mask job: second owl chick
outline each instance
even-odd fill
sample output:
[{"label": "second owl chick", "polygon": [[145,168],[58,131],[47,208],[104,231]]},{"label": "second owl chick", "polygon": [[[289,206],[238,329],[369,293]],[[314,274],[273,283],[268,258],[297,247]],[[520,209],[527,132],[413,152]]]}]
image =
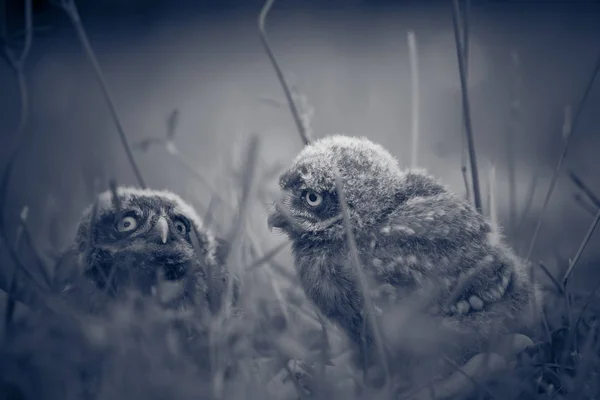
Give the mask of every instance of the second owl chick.
[{"label": "second owl chick", "polygon": [[[338,324],[348,335],[357,348],[361,359],[372,356],[373,333],[365,321],[363,295],[352,267],[335,178],[337,170],[344,191],[362,268],[370,283],[371,294],[376,305],[406,304],[413,295],[427,292],[427,314],[435,321],[429,326],[436,330],[444,326],[466,332],[474,352],[496,332],[510,331],[526,325],[528,307],[537,291],[529,280],[527,263],[519,259],[505,243],[495,227],[468,203],[452,193],[434,179],[423,172],[402,170],[395,159],[382,147],[366,139],[336,135],[321,139],[304,148],[279,180],[283,199],[269,217],[269,226],[279,228],[292,239],[296,267],[305,292],[323,314]],[[367,347],[360,345],[364,338]]]},{"label": "second owl chick", "polygon": [[[85,210],[79,224],[72,252],[76,254],[79,264],[83,269],[82,273],[98,288],[116,294],[126,289],[134,289],[150,295],[160,278],[172,282],[187,282],[184,295],[187,300],[206,301],[213,312],[219,309],[228,278],[223,262],[228,246],[225,241],[213,235],[204,225],[194,209],[177,195],[167,191],[118,187],[115,199],[111,190],[101,193],[95,202]],[[192,240],[193,235],[197,236],[201,254],[196,254]]]}]

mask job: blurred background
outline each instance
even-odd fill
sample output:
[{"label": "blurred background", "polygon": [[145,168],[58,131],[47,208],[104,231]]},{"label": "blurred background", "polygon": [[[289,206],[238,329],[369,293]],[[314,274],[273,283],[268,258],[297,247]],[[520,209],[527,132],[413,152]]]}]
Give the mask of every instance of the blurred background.
[{"label": "blurred background", "polygon": [[[81,17],[113,95],[126,132],[132,142],[166,135],[169,115],[177,108],[180,118],[174,142],[189,164],[217,189],[252,132],[261,139],[261,159],[265,166],[286,165],[302,147],[278,80],[260,43],[256,20],[263,3],[256,0],[89,0],[77,2]],[[463,155],[462,105],[450,1],[323,0],[319,1],[280,0],[276,2],[266,23],[270,41],[289,82],[303,94],[313,111],[311,125],[315,138],[334,133],[365,136],[386,146],[404,166],[410,166],[411,92],[407,31],[414,30],[417,39],[420,86],[420,139],[418,164],[448,184],[456,192],[465,193],[460,166]],[[484,201],[491,164],[496,168],[496,201],[500,220],[519,253],[525,254],[562,147],[562,131],[565,105],[577,108],[600,52],[600,1],[478,1],[471,3],[469,81],[473,127]],[[82,209],[91,202],[89,181],[92,176],[114,177],[120,184],[136,184],[94,73],[64,12],[49,1],[34,1],[35,37],[25,68],[30,90],[31,113],[22,148],[11,179],[5,213],[8,226],[16,226],[22,206],[29,207],[28,226],[39,246],[64,247],[71,241]],[[567,174],[571,170],[600,195],[600,158],[600,82],[596,83],[574,133],[568,155],[531,260],[543,260],[553,273],[561,276],[593,219],[593,210],[580,207],[573,196],[579,191]],[[162,146],[150,146],[146,151],[136,150],[135,156],[149,187],[174,190],[200,208],[208,206],[211,191]],[[3,169],[19,120],[19,96],[14,74],[5,61],[0,64],[0,160]],[[594,285],[600,251],[600,236],[594,235],[571,282],[583,288]],[[4,0],[8,32],[21,31],[23,1]],[[513,159],[515,164],[518,230],[510,223],[508,168]],[[269,248],[283,238],[267,234],[265,213],[252,215]],[[530,211],[522,216],[534,177],[537,183]],[[50,224],[46,216],[49,209],[57,211],[59,218]],[[23,41],[17,35],[12,44],[18,49]]]}]

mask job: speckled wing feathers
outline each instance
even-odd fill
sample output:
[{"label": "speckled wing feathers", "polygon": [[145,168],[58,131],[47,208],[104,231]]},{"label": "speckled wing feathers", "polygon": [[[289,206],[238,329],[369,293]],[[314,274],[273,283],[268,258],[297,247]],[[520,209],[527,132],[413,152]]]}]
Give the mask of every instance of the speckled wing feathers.
[{"label": "speckled wing feathers", "polygon": [[[406,282],[417,283],[429,280],[437,281],[440,294],[438,305],[441,313],[461,315],[493,308],[498,309],[505,305],[505,317],[510,317],[524,307],[528,300],[530,290],[527,273],[527,264],[521,260],[505,245],[497,229],[469,204],[446,190],[427,175],[410,172],[407,178],[412,187],[435,188],[431,190],[410,190],[413,195],[408,197],[391,213],[381,229],[384,239],[374,246],[373,269],[381,276],[403,277]],[[414,194],[420,192],[425,195]]]}]

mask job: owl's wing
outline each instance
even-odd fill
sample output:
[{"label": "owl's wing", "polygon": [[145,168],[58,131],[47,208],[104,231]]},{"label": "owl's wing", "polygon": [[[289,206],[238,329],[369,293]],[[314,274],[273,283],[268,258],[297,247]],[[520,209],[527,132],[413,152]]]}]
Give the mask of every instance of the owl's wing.
[{"label": "owl's wing", "polygon": [[394,236],[399,238],[416,237],[427,240],[443,239],[448,240],[462,240],[467,236],[472,237],[491,231],[490,226],[480,214],[476,212],[470,204],[448,192],[442,192],[437,194],[428,196],[416,196],[410,197],[400,203],[388,216],[381,229],[381,234]]},{"label": "owl's wing", "polygon": [[382,229],[384,243],[383,249],[390,255],[386,258],[389,262],[381,267],[381,275],[394,273],[408,282],[421,281],[426,276],[445,292],[444,303],[449,305],[451,313],[466,314],[472,310],[477,311],[493,303],[496,310],[509,314],[522,307],[528,299],[529,283],[525,265],[505,243],[494,226],[468,203],[449,192],[443,191],[433,195],[415,196],[406,199],[390,214]]},{"label": "owl's wing", "polygon": [[[468,203],[452,193],[440,187],[435,187],[426,181],[417,181],[413,186],[409,196],[404,197],[382,223],[373,254],[374,269],[380,278],[394,287],[407,287],[426,281],[447,292],[456,288],[458,282],[481,266],[487,273],[477,278],[478,286],[488,286],[484,282],[492,282],[496,277],[498,263],[496,258],[483,259],[491,250],[491,238],[496,238],[491,224]],[[464,288],[467,291],[472,284]]]}]

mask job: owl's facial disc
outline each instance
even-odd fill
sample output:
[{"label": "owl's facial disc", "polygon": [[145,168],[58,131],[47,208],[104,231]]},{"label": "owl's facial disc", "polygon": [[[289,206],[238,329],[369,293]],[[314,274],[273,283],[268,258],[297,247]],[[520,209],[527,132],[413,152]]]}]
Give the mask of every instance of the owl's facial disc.
[{"label": "owl's facial disc", "polygon": [[133,208],[104,214],[98,217],[97,228],[94,232],[94,247],[107,256],[111,263],[133,271],[161,271],[166,280],[180,280],[186,275],[191,265],[197,258],[190,238],[191,222],[185,217],[173,210],[148,208],[143,209]]},{"label": "owl's facial disc", "polygon": [[273,212],[269,215],[268,222],[269,229],[277,228],[289,235],[318,234],[326,231],[342,219],[335,193],[324,191],[321,192],[314,190],[298,187],[284,190],[284,197],[283,202],[275,207]]}]

